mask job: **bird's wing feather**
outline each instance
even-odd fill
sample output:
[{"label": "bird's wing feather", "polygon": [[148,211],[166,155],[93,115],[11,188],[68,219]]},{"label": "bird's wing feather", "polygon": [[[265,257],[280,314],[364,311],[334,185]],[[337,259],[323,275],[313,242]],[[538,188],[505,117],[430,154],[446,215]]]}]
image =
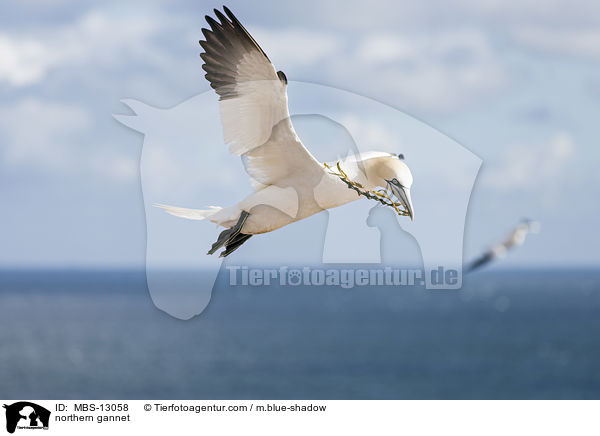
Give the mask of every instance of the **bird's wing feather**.
[{"label": "bird's wing feather", "polygon": [[281,71],[277,71],[264,52],[228,8],[223,7],[226,15],[215,9],[215,14],[219,21],[206,17],[210,30],[202,29],[206,41],[199,41],[204,50],[201,56],[204,61],[205,76],[219,96],[224,138],[233,154],[243,156],[246,169],[250,175],[255,188],[275,183],[295,171],[307,167],[321,167],[319,163],[302,144],[296,134],[290,121],[287,100],[287,79]]}]

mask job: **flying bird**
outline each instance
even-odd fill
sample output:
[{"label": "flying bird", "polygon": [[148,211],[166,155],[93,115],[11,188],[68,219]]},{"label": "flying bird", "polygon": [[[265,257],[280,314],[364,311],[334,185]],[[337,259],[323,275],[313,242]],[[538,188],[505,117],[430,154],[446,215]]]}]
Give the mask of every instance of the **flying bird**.
[{"label": "flying bird", "polygon": [[304,146],[294,130],[289,114],[286,75],[274,67],[267,55],[231,11],[224,5],[223,12],[214,9],[215,18],[205,16],[210,29],[202,28],[204,39],[200,41],[205,77],[218,95],[225,142],[232,154],[241,156],[254,192],[236,204],[226,207],[211,206],[207,209],[192,209],[156,204],[172,215],[194,220],[208,220],[225,228],[207,254],[212,254],[224,246],[221,257],[228,256],[254,235],[272,231],[320,212],[365,197],[394,208],[398,214],[414,219],[410,190],[413,180],[410,169],[403,160],[404,156],[381,152],[370,152],[349,156],[339,162],[321,163]]},{"label": "flying bird", "polygon": [[481,256],[470,263],[466,269],[467,274],[489,263],[494,260],[502,258],[506,255],[507,251],[524,243],[526,236],[530,233],[538,233],[540,228],[539,222],[527,219],[524,219],[515,227],[504,241],[493,246]]}]

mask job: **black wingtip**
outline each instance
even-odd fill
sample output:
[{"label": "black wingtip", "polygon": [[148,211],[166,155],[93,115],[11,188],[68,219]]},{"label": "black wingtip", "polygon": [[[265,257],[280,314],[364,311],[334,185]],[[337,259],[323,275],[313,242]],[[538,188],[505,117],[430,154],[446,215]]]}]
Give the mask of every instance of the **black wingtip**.
[{"label": "black wingtip", "polygon": [[231,11],[230,9],[225,6],[223,6],[223,9],[226,14],[233,24],[237,23],[242,27],[243,27],[237,18]]},{"label": "black wingtip", "polygon": [[204,28],[202,28],[201,31],[204,36],[205,40],[208,40],[209,37],[208,34],[212,34],[213,32],[211,30]]},{"label": "black wingtip", "polygon": [[[213,9],[216,17],[206,15],[207,29],[201,29],[204,36],[199,42],[205,53],[199,55],[204,61],[203,69],[207,72],[205,76],[219,96],[220,100],[232,98],[238,95],[234,90],[236,81],[238,78],[237,67],[243,54],[259,51],[269,63],[269,58],[227,6],[223,5],[223,10],[225,14],[217,9]],[[288,79],[281,73],[276,75],[284,84]]]},{"label": "black wingtip", "polygon": [[216,16],[220,21],[222,25],[230,24],[229,20],[228,20],[222,12],[217,9],[214,9],[214,12]]},{"label": "black wingtip", "polygon": [[398,153],[398,157],[400,160],[404,160],[405,159],[404,154],[400,153],[399,155]]},{"label": "black wingtip", "polygon": [[211,26],[212,30],[218,29],[221,28],[221,24],[216,21],[215,19],[208,15],[204,17],[205,18],[208,24]]}]

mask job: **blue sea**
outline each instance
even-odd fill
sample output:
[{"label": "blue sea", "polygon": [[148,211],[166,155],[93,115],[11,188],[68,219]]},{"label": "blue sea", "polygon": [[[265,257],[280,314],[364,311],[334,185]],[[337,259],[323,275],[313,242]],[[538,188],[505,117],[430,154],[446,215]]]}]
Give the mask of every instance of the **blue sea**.
[{"label": "blue sea", "polygon": [[221,277],[207,311],[189,321],[176,320],[153,306],[143,271],[0,271],[0,396],[9,399],[144,399],[148,398],[215,399],[600,399],[600,270],[478,272],[466,277],[461,291],[426,291],[420,288],[396,288],[382,287],[346,289],[322,287],[228,287]]}]

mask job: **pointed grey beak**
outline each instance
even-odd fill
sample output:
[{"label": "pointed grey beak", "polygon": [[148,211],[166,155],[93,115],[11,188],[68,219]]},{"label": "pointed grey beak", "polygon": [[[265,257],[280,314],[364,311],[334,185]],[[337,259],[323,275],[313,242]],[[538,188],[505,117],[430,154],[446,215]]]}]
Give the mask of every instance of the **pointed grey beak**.
[{"label": "pointed grey beak", "polygon": [[407,211],[412,221],[414,221],[414,215],[412,203],[410,194],[410,190],[398,184],[391,182],[393,183],[389,183],[390,188],[395,197],[403,204]]}]

